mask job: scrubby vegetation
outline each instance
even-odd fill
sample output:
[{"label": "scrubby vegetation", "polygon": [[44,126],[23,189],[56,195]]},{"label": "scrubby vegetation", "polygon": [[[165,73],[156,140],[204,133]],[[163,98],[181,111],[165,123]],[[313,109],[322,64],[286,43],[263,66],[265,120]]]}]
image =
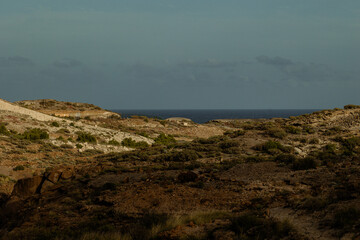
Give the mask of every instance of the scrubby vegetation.
[{"label": "scrubby vegetation", "polygon": [[176,143],[176,142],[175,138],[171,135],[167,135],[163,133],[162,133],[155,139],[155,143],[165,145],[170,145]]},{"label": "scrubby vegetation", "polygon": [[145,141],[140,141],[138,142],[130,138],[125,138],[121,143],[122,146],[133,148],[145,148],[149,146]]},{"label": "scrubby vegetation", "polygon": [[97,141],[96,137],[89,133],[83,132],[78,132],[76,133],[78,136],[77,141],[80,142],[97,143]]},{"label": "scrubby vegetation", "polygon": [[38,128],[34,128],[26,131],[21,135],[23,139],[32,140],[47,139],[49,138],[49,134],[44,130]]}]

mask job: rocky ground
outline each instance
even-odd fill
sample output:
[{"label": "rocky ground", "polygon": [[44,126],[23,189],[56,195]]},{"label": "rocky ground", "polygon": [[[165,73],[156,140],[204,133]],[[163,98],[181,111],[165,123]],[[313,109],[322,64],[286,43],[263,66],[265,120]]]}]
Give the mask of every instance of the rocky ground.
[{"label": "rocky ground", "polygon": [[213,121],[206,124],[196,124],[187,119],[158,120],[139,116],[127,119],[112,115],[107,117],[74,119],[62,118],[39,120],[27,112],[11,111],[6,101],[7,111],[0,111],[0,239],[360,239],[360,107],[347,105],[345,109],[328,110],[287,119]]}]

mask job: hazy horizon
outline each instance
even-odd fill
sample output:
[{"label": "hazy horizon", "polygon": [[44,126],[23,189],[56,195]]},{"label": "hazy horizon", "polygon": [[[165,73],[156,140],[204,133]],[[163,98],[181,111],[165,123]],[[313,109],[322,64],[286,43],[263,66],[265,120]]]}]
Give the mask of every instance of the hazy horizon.
[{"label": "hazy horizon", "polygon": [[64,101],[87,102],[109,109],[327,109],[352,104],[360,104],[358,90],[360,86],[360,2],[353,0],[342,2],[334,0],[303,1],[283,0],[266,1],[208,0],[185,1],[165,0],[146,1],[142,0],[65,0],[60,2],[41,0],[28,1],[22,0],[13,1],[3,0],[0,9],[0,98],[10,101],[51,98]]}]

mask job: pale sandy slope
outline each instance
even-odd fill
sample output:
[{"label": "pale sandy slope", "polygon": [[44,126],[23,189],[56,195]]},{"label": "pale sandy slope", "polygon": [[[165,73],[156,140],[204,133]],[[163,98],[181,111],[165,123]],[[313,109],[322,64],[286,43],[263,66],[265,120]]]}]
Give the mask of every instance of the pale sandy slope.
[{"label": "pale sandy slope", "polygon": [[[77,122],[76,125],[82,127],[83,130],[99,136],[100,135],[109,140],[114,139],[119,142],[126,138],[131,138],[136,141],[144,141],[148,143],[148,144],[152,144],[154,141],[151,139],[141,136],[125,132],[118,131],[101,127],[89,125],[79,122]],[[38,121],[46,122],[50,121],[67,122],[69,125],[72,121],[61,118],[55,117],[49,115],[25,108],[16,105],[6,101],[0,98],[0,111],[7,111],[28,116]],[[70,126],[67,128],[72,132],[78,131],[78,129]]]},{"label": "pale sandy slope", "polygon": [[48,115],[32,110],[15,105],[2,99],[0,99],[0,110],[13,112],[26,115],[31,117],[37,120],[42,121],[58,121],[59,119],[55,117]]}]

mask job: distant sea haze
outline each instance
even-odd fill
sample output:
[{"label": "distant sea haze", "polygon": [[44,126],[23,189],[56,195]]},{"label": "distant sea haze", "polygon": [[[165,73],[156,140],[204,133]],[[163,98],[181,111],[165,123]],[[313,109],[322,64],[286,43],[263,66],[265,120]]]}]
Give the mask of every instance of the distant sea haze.
[{"label": "distant sea haze", "polygon": [[118,113],[124,118],[127,118],[135,115],[138,116],[156,117],[161,119],[165,119],[173,117],[179,117],[188,118],[197,123],[205,123],[211,120],[220,119],[252,119],[267,118],[265,119],[274,118],[287,118],[291,116],[298,116],[304,114],[310,113],[320,110],[318,109],[268,109],[264,110],[258,109],[234,110],[192,110],[132,110],[126,109],[128,110],[111,110]]}]

